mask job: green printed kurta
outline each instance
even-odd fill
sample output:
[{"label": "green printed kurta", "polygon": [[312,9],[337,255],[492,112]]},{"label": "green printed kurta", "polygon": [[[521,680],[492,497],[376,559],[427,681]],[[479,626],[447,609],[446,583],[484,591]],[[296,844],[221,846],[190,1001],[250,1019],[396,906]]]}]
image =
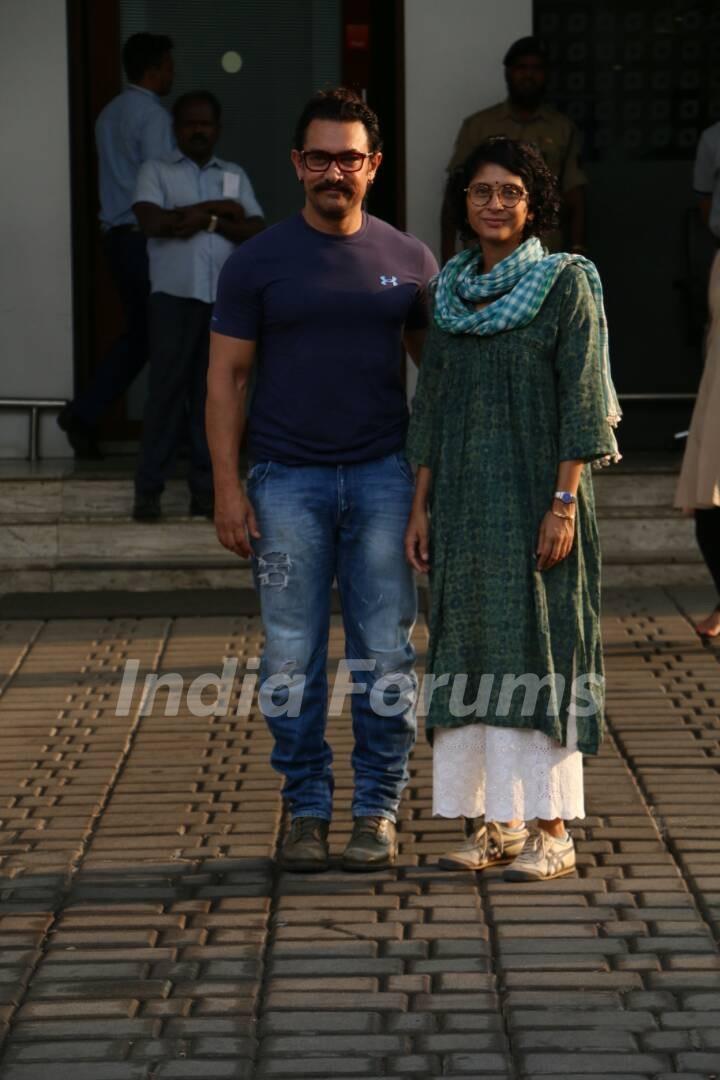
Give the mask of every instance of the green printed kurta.
[{"label": "green printed kurta", "polygon": [[[448,685],[435,685],[425,726],[451,727],[475,722],[539,730],[565,746],[573,685],[577,686],[577,746],[585,753],[596,753],[603,735],[602,657],[600,635],[600,556],[590,465],[586,464],[578,491],[575,542],[569,557],[548,571],[535,570],[539,526],[551,504],[560,460],[593,461],[614,451],[612,436],[605,414],[598,349],[598,324],[595,305],[583,270],[571,265],[561,272],[538,315],[528,326],[485,336],[449,334],[432,325],[424,351],[408,438],[408,456],[413,463],[432,468],[431,517],[431,604],[428,673],[452,676]],[[558,693],[541,688],[533,709],[521,683],[513,693],[511,681],[502,694],[504,676],[552,681]],[[464,688],[457,675],[468,676]]]}]

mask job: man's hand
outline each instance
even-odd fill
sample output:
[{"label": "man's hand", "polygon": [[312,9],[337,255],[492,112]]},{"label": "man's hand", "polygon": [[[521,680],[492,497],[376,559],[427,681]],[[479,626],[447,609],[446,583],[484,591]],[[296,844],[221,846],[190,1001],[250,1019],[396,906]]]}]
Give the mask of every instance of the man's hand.
[{"label": "man's hand", "polygon": [[548,510],[543,519],[540,528],[537,549],[537,561],[536,568],[540,571],[548,570],[567,557],[573,547],[575,532],[575,523],[574,514],[560,517]]},{"label": "man's hand", "polygon": [[429,553],[429,520],[427,510],[413,505],[406,530],[404,542],[406,559],[415,570],[421,573],[426,573],[430,570]]},{"label": "man's hand", "polygon": [[230,492],[216,492],[214,522],[218,539],[225,548],[244,558],[250,558],[252,554],[250,539],[259,539],[261,535],[252,505],[241,486]]},{"label": "man's hand", "polygon": [[174,235],[179,238],[189,238],[197,233],[206,229],[210,223],[210,211],[201,206],[189,206],[191,207],[180,208],[177,212],[178,216],[174,231]]},{"label": "man's hand", "polygon": [[243,207],[240,203],[233,199],[223,199],[207,200],[182,209],[196,208],[205,210],[209,213],[232,220],[244,220],[247,216]]}]

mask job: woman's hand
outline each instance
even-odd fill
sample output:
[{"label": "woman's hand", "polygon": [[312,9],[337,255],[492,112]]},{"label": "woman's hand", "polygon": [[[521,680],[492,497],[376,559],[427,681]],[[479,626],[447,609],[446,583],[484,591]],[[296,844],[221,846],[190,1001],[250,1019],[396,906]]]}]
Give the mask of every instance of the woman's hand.
[{"label": "woman's hand", "polygon": [[548,570],[566,558],[572,549],[575,535],[575,514],[560,517],[555,513],[548,511],[543,518],[540,528],[538,540],[536,568],[540,571]]},{"label": "woman's hand", "polygon": [[429,519],[427,511],[424,507],[413,504],[406,531],[404,544],[406,559],[415,570],[421,573],[427,573],[430,567],[429,558]]}]

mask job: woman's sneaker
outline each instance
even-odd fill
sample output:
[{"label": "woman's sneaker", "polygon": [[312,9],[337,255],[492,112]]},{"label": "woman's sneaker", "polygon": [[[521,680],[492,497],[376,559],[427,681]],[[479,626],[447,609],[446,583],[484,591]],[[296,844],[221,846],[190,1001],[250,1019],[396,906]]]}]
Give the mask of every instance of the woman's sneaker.
[{"label": "woman's sneaker", "polygon": [[537,828],[530,832],[521,852],[512,864],[504,873],[504,880],[510,882],[521,882],[549,880],[572,873],[576,866],[574,842],[568,833],[564,839],[554,838],[543,829]]},{"label": "woman's sneaker", "polygon": [[466,831],[467,839],[456,848],[439,858],[438,865],[442,869],[479,871],[491,866],[502,865],[512,861],[521,851],[528,836],[527,828],[511,830],[498,823],[492,822],[486,825],[483,818],[466,820]]}]

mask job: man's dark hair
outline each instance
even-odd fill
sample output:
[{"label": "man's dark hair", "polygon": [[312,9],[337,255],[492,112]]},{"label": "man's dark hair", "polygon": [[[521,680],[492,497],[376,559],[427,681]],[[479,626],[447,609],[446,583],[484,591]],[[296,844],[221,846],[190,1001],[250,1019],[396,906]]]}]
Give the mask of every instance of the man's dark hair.
[{"label": "man's dark hair", "polygon": [[187,107],[194,104],[206,104],[210,106],[214,114],[215,123],[219,124],[221,119],[222,109],[220,102],[211,92],[202,90],[187,93],[180,96],[175,102],[172,110],[175,123],[178,123],[182,114]]},{"label": "man's dark hair", "polygon": [[303,150],[307,128],[313,120],[319,119],[340,122],[361,122],[366,129],[370,153],[376,153],[382,149],[382,142],[377,114],[355,93],[343,87],[318,92],[307,102],[300,115],[295,129],[293,146],[297,150]]},{"label": "man's dark hair", "polygon": [[468,220],[465,191],[483,164],[495,164],[520,177],[529,194],[528,207],[534,218],[526,223],[525,236],[541,235],[558,227],[560,212],[560,195],[557,181],[546,165],[539,151],[529,143],[502,137],[494,137],[483,142],[472,151],[463,164],[451,177],[453,204],[461,233],[466,240],[475,237]]},{"label": "man's dark hair", "polygon": [[520,58],[531,56],[539,57],[546,64],[547,58],[545,46],[539,38],[532,36],[527,36],[516,41],[511,45],[506,54],[503,62],[505,67],[513,66]]},{"label": "man's dark hair", "polygon": [[163,35],[157,35],[143,32],[132,35],[124,44],[122,52],[122,61],[127,79],[131,82],[136,82],[143,77],[148,70],[159,67],[165,55],[173,49],[173,43],[170,37]]}]

